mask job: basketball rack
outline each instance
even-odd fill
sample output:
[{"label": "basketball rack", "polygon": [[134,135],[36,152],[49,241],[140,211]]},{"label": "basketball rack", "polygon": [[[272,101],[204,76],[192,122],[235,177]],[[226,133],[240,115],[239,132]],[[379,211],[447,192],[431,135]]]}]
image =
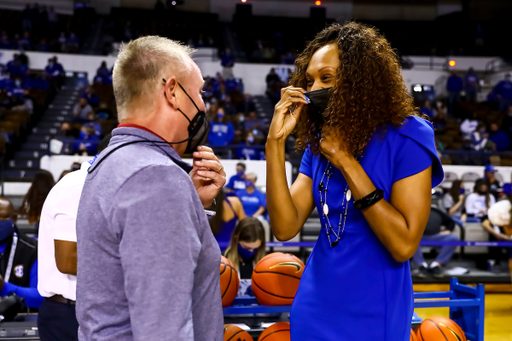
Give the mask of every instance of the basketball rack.
[{"label": "basketball rack", "polygon": [[450,318],[454,321],[462,328],[466,335],[467,340],[476,341],[484,341],[484,324],[485,302],[485,286],[481,284],[477,284],[476,288],[458,283],[457,278],[451,278],[450,283],[450,291],[442,292],[426,292],[414,293],[414,308],[450,307]]},{"label": "basketball rack", "polygon": [[[456,278],[450,279],[450,290],[445,292],[424,292],[414,293],[414,308],[423,308],[446,307],[450,307],[450,318],[454,321],[462,328],[466,335],[467,340],[476,341],[484,341],[485,286],[480,284],[474,288],[466,285],[460,284]],[[237,297],[231,306],[224,308],[224,315],[259,314],[288,313],[292,310],[290,305],[282,306],[263,306],[259,304],[255,297]],[[417,326],[422,320],[415,313],[410,323]]]}]

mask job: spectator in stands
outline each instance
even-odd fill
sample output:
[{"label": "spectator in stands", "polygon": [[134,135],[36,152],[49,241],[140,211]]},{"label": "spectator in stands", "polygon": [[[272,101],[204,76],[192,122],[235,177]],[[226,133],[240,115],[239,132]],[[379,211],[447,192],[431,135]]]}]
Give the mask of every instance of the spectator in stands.
[{"label": "spectator in stands", "polygon": [[32,44],[30,38],[30,33],[28,32],[24,32],[23,35],[23,37],[18,40],[18,48],[21,50],[31,50],[32,48]]},{"label": "spectator in stands", "polygon": [[275,69],[276,68],[271,68],[270,72],[269,73],[266,77],[266,79],[267,89],[271,87],[271,85],[275,83],[276,82],[280,82],[280,79],[278,75],[276,74]]},{"label": "spectator in stands", "polygon": [[246,188],[242,190],[237,191],[236,195],[241,201],[245,212],[247,216],[252,216],[257,218],[261,216],[265,213],[266,209],[266,199],[264,194],[259,190],[256,187],[257,176],[253,173],[246,174]]},{"label": "spectator in stands", "polygon": [[55,62],[54,58],[50,58],[49,57],[47,66],[45,67],[45,71],[48,76],[53,77],[59,77],[60,75],[60,71],[58,67],[55,63]]},{"label": "spectator in stands", "polygon": [[464,213],[465,191],[465,187],[464,183],[460,180],[454,180],[451,187],[450,191],[444,195],[443,200],[443,205],[446,211],[453,221],[454,220],[459,226],[463,226],[466,221],[466,214]]},{"label": "spectator in stands", "polygon": [[21,98],[25,95],[26,91],[26,88],[21,78],[17,77],[18,78],[15,78],[13,86],[9,89],[8,90],[8,95],[17,98]]},{"label": "spectator in stands", "polygon": [[[434,207],[432,207],[424,233],[421,240],[424,241],[434,241],[449,242],[460,241],[459,237],[452,233],[456,223],[446,214],[440,210]],[[429,265],[427,264],[422,252],[421,246],[419,246],[412,258],[415,264],[419,266],[418,273],[415,275],[419,278],[425,278],[430,271],[434,277],[439,278],[444,277],[443,271],[441,267],[449,262],[457,246],[449,245],[442,246],[440,251],[434,262]],[[444,226],[444,231],[440,228]]]},{"label": "spectator in stands", "polygon": [[96,114],[99,120],[106,120],[112,117],[112,112],[108,107],[107,103],[103,102],[101,102],[98,109],[97,108]]},{"label": "spectator in stands", "polygon": [[99,135],[98,135],[93,127],[87,126],[84,125],[81,130],[79,138],[75,142],[73,152],[77,154],[83,154],[91,156],[95,155],[97,152],[97,146],[100,139]]},{"label": "spectator in stands", "polygon": [[76,129],[72,128],[71,124],[68,122],[63,122],[60,128],[55,137],[66,138],[77,138],[79,135],[80,131]]},{"label": "spectator in stands", "polygon": [[[0,196],[0,251],[4,256],[0,258],[0,296],[5,296],[14,293],[25,300],[26,305],[31,308],[39,308],[43,300],[37,289],[38,275],[37,252],[37,241],[29,237],[16,227],[17,216],[10,200]],[[7,265],[12,263],[12,268]],[[11,270],[7,273],[7,269]]]},{"label": "spectator in stands", "polygon": [[55,31],[57,26],[58,20],[58,16],[56,12],[55,11],[53,6],[49,6],[47,14],[48,18],[48,24],[49,32],[52,36]]},{"label": "spectator in stands", "polygon": [[237,163],[236,168],[237,173],[230,178],[228,184],[226,185],[226,189],[227,193],[234,192],[236,192],[240,190],[245,190],[246,188],[246,176],[245,174],[246,170],[246,166],[245,164],[240,162],[241,163]]},{"label": "spectator in stands", "polygon": [[509,139],[506,133],[500,130],[499,131],[499,127],[497,123],[492,123],[490,126],[489,140],[493,142],[495,144],[497,152],[498,151],[505,151],[509,149],[510,143]]},{"label": "spectator in stands", "polygon": [[460,99],[460,93],[463,89],[463,82],[461,78],[457,75],[456,71],[452,71],[450,76],[447,81],[446,89],[447,89],[449,95],[448,102],[448,114],[454,116],[454,109],[456,105]]},{"label": "spectator in stands", "polygon": [[497,180],[496,175],[495,176],[496,171],[495,167],[492,165],[486,165],[484,171],[484,178],[482,179],[486,180],[489,187],[490,192],[494,197],[497,202],[499,198],[499,192],[502,187],[502,184]]},{"label": "spectator in stands", "polygon": [[110,70],[108,69],[106,61],[103,61],[100,66],[97,70],[95,81],[104,84],[111,84],[111,80],[112,74]]},{"label": "spectator in stands", "polygon": [[87,103],[87,99],[83,97],[79,99],[79,101],[75,106],[73,110],[73,114],[76,119],[82,120],[86,120],[89,113],[93,111],[92,107]]},{"label": "spectator in stands", "polygon": [[79,52],[79,39],[76,35],[75,33],[71,32],[69,36],[66,41],[67,49],[67,51],[71,53],[75,53]]},{"label": "spectator in stands", "polygon": [[[224,191],[220,191],[216,198],[217,205],[216,208],[216,215],[209,221],[212,232],[218,243],[229,243],[236,226],[239,221],[245,218],[245,213],[241,202],[237,196],[225,196]],[[228,247],[220,245],[222,251]]]},{"label": "spectator in stands", "polygon": [[212,146],[225,146],[229,144],[233,141],[234,137],[234,129],[232,124],[227,121],[223,108],[219,108],[216,116],[211,125],[208,140]]},{"label": "spectator in stands", "polygon": [[226,49],[224,55],[221,60],[221,65],[223,68],[223,78],[227,80],[227,79],[231,79],[234,78],[233,69],[235,61],[235,59],[233,55],[232,56],[231,51],[228,47],[228,49]]},{"label": "spectator in stands", "polygon": [[466,95],[466,100],[470,102],[476,102],[476,97],[477,91],[479,84],[479,78],[473,68],[469,68],[469,69],[464,78],[464,87]]},{"label": "spectator in stands", "polygon": [[3,49],[10,49],[11,47],[11,43],[7,34],[5,31],[1,31],[0,34],[0,48]]},{"label": "spectator in stands", "polygon": [[[255,139],[252,131],[246,132],[245,142],[241,142],[239,147],[236,150],[235,155],[237,159],[256,160],[261,160],[260,149],[254,146]],[[262,154],[264,152],[261,150]]]},{"label": "spectator in stands", "polygon": [[420,112],[423,114],[427,115],[431,121],[434,117],[434,112],[430,101],[428,100],[426,100],[423,105],[423,106],[420,107]]},{"label": "spectator in stands", "polygon": [[260,118],[259,120],[255,111],[251,111],[248,116],[244,123],[244,127],[245,131],[252,131],[255,136],[259,138],[264,137],[267,132],[267,128],[266,128],[264,123]]},{"label": "spectator in stands", "polygon": [[253,217],[247,217],[239,221],[230,239],[230,245],[224,255],[231,261],[238,272],[241,279],[251,279],[254,267],[265,255],[266,244],[264,227],[260,221]]},{"label": "spectator in stands", "polygon": [[95,133],[98,137],[102,135],[102,128],[100,123],[96,122],[96,116],[94,112],[90,112],[87,117],[87,122],[86,122],[81,126],[84,127],[89,128],[93,128],[95,132]]},{"label": "spectator in stands", "polygon": [[27,31],[28,32],[32,31],[32,26],[33,12],[30,4],[26,4],[24,9],[22,11],[22,27],[23,31]]},{"label": "spectator in stands", "polygon": [[63,76],[65,72],[65,71],[62,64],[60,62],[59,64],[58,57],[54,55],[53,60],[56,70],[58,70],[60,75]]},{"label": "spectator in stands", "polygon": [[245,117],[243,113],[238,113],[234,118],[232,122],[235,132],[235,140],[234,138],[235,143],[239,143],[243,138],[245,130],[245,124],[244,126],[245,118]]},{"label": "spectator in stands", "polygon": [[477,112],[473,112],[471,120],[470,118],[466,118],[462,123],[460,127],[461,132],[463,135],[465,139],[471,139],[471,136],[473,133],[477,128],[479,124],[479,122],[477,118]]},{"label": "spectator in stands", "polygon": [[445,128],[447,123],[446,120],[446,109],[443,102],[441,101],[437,101],[436,103],[436,107],[434,112],[435,114],[433,121],[434,126],[437,132],[442,132]]},{"label": "spectator in stands", "polygon": [[501,81],[494,87],[493,92],[495,93],[500,104],[499,111],[507,111],[511,103],[512,97],[512,85],[511,76],[508,72],[502,81]]},{"label": "spectator in stands", "polygon": [[14,54],[13,59],[14,60],[9,61],[6,66],[9,73],[10,73],[11,77],[23,77],[27,74],[28,70],[28,66],[22,62],[21,57],[19,54]]},{"label": "spectator in stands", "polygon": [[82,97],[86,99],[88,104],[92,107],[97,107],[99,103],[99,99],[97,94],[94,93],[94,91],[90,85],[87,85],[83,94],[82,93]]},{"label": "spectator in stands", "polygon": [[41,212],[45,199],[55,183],[53,176],[50,172],[42,170],[36,174],[33,180],[30,188],[24,198],[21,206],[19,210],[20,215],[27,218],[30,224],[35,224],[37,230],[39,224]]},{"label": "spectator in stands", "polygon": [[237,107],[237,112],[241,112],[247,115],[248,114],[251,112],[256,110],[256,108],[251,95],[249,94],[245,94],[244,97],[244,101],[238,104]]},{"label": "spectator in stands", "polygon": [[[488,212],[489,220],[489,228],[491,223],[496,226],[501,228],[499,232],[498,232],[493,229],[488,229],[489,232],[493,234],[496,240],[503,241],[512,241],[512,221],[511,217],[512,207],[511,203],[512,199],[509,192],[507,200],[503,200],[490,207]],[[512,277],[512,248],[509,248],[509,270]]]},{"label": "spectator in stands", "polygon": [[29,94],[27,90],[25,90],[23,96],[19,98],[18,97],[18,101],[14,103],[16,104],[11,108],[11,110],[18,111],[25,111],[31,114],[33,114],[33,102],[31,98],[30,99]]},{"label": "spectator in stands", "polygon": [[479,124],[476,129],[471,135],[472,146],[474,150],[478,151],[479,150],[494,150],[495,147],[493,143],[488,140],[489,135],[486,130],[486,128],[484,124]]},{"label": "spectator in stands", "polygon": [[491,195],[489,186],[488,181],[483,179],[477,180],[474,188],[474,192],[468,195],[466,199],[465,205],[465,209],[468,217],[474,217],[482,221],[486,220],[487,216],[487,211],[496,201],[493,195]]},{"label": "spectator in stands", "polygon": [[226,96],[224,99],[223,104],[224,111],[225,113],[228,117],[232,117],[236,115],[236,109],[233,105],[230,96]]}]

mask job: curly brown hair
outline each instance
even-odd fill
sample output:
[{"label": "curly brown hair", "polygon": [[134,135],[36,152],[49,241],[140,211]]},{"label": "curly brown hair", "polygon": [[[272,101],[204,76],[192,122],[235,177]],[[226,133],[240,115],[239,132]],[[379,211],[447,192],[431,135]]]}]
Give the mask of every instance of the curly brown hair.
[{"label": "curly brown hair", "polygon": [[343,25],[335,24],[324,29],[311,41],[295,61],[295,70],[290,80],[291,85],[306,89],[306,71],[313,54],[319,49],[328,44],[336,44],[338,48],[340,65],[336,72],[336,84],[333,88],[330,100],[321,120],[316,119],[304,108],[295,130],[297,150],[304,150],[309,146],[315,155],[319,153],[319,143],[322,131],[334,131],[343,143],[343,147],[354,156],[361,155],[378,127],[389,123],[396,126],[401,125],[408,115],[418,115],[418,109],[414,107],[412,96],[408,92],[401,73],[401,68],[396,54],[386,39],[374,28],[355,22],[350,22]]}]

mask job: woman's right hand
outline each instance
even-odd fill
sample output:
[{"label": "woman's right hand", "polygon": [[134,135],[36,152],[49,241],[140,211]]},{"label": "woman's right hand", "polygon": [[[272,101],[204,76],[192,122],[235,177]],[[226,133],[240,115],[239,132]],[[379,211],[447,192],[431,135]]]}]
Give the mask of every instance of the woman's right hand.
[{"label": "woman's right hand", "polygon": [[459,197],[459,202],[462,202],[464,200],[465,196],[464,194],[460,194]]},{"label": "woman's right hand", "polygon": [[[286,139],[291,134],[297,123],[301,112],[303,108],[308,102],[305,95],[305,89],[291,86],[281,89],[281,100],[276,104],[273,118],[269,129],[268,140],[279,140]],[[289,110],[295,105],[293,112]]]}]

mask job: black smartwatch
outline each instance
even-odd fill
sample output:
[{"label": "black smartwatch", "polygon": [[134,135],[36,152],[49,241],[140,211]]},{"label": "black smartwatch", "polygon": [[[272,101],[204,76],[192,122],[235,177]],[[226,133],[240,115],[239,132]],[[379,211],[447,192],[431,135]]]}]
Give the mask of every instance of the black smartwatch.
[{"label": "black smartwatch", "polygon": [[210,211],[215,211],[216,209],[217,204],[216,203],[216,199],[213,199],[213,202],[211,206],[207,208],[204,209]]},{"label": "black smartwatch", "polygon": [[369,207],[373,205],[382,199],[384,195],[384,191],[379,189],[376,189],[375,191],[358,200],[354,202],[354,208],[361,210],[362,210]]}]

